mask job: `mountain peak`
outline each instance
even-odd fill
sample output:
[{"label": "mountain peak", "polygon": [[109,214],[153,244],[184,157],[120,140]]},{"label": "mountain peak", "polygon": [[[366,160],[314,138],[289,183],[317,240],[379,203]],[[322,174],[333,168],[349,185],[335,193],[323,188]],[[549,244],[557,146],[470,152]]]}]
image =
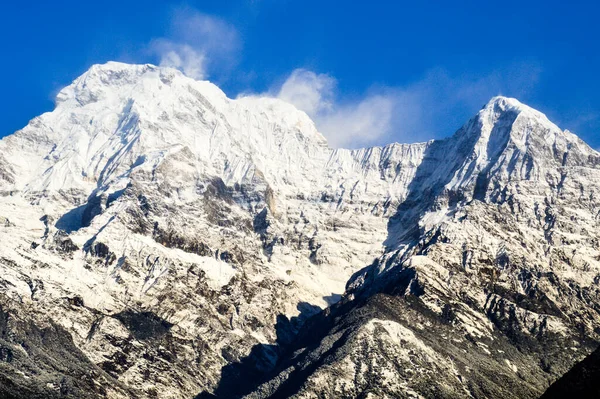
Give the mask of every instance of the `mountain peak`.
[{"label": "mountain peak", "polygon": [[[217,175],[232,184],[253,178],[255,173],[263,174],[274,181],[283,180],[290,182],[303,180],[306,174],[313,174],[328,155],[327,143],[308,116],[291,105],[276,99],[250,97],[231,100],[215,85],[207,81],[197,81],[172,68],[111,62],[93,66],[58,94],[55,109],[33,120],[13,137],[4,141],[5,157],[13,160],[26,175],[16,183],[19,188],[33,191],[76,188],[86,191],[127,177],[136,168],[155,167],[177,149],[187,148],[193,155],[193,160],[203,172]],[[34,143],[28,157],[38,159],[39,168],[21,164],[23,140]],[[296,168],[289,166],[297,162]]]},{"label": "mountain peak", "polygon": [[481,109],[477,115],[480,119],[497,120],[500,116],[508,113],[517,114],[538,120],[541,123],[552,126],[558,129],[558,127],[548,119],[546,115],[538,110],[527,105],[521,102],[515,98],[502,96],[496,96],[491,98],[485,106]]},{"label": "mountain peak", "polygon": [[500,150],[507,146],[517,147],[523,153],[531,146],[537,147],[551,145],[555,142],[563,143],[577,141],[576,136],[561,129],[548,119],[546,115],[514,98],[497,96],[490,99],[488,103],[469,121],[455,134],[454,138],[463,148],[474,146],[476,154],[487,156]]},{"label": "mountain peak", "polygon": [[93,64],[86,72],[91,74],[94,73],[114,71],[130,71],[143,72],[149,70],[154,70],[159,68],[158,66],[151,64],[132,64],[115,61],[108,61],[104,63]]},{"label": "mountain peak", "polygon": [[517,99],[512,97],[508,97],[500,95],[491,98],[488,102],[483,108],[495,107],[495,106],[507,108],[505,107],[512,107],[517,108],[526,107],[526,105],[522,103]]},{"label": "mountain peak", "polygon": [[57,105],[74,99],[76,105],[84,106],[88,104],[97,102],[103,99],[121,97],[130,97],[134,96],[140,98],[144,95],[151,97],[161,96],[158,92],[168,86],[185,88],[192,87],[209,98],[222,100],[226,98],[225,93],[216,86],[208,81],[198,81],[186,76],[179,70],[169,67],[157,66],[150,64],[129,64],[111,61],[104,64],[95,64],[58,93],[56,100]]}]

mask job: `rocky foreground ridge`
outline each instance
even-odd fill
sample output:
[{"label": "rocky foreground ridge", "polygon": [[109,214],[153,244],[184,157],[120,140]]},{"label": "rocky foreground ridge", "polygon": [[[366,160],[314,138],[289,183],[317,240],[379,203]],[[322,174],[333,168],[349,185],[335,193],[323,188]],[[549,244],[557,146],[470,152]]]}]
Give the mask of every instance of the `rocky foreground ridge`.
[{"label": "rocky foreground ridge", "polygon": [[562,131],[542,114],[510,98],[496,97],[451,138],[410,145],[397,144],[358,150],[331,149],[306,114],[277,99],[249,97],[232,100],[211,83],[192,80],[174,69],[110,63],[93,67],[58,94],[55,110],[33,119],[26,127],[0,142],[0,395],[15,397],[189,398],[194,397],[396,397],[535,398],[600,343],[600,155],[569,131]]}]

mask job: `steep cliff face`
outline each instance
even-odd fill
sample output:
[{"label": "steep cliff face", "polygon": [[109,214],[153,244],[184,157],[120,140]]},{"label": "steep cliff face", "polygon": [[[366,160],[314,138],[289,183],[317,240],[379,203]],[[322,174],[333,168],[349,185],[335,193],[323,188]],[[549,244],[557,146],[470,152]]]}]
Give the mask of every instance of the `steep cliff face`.
[{"label": "steep cliff face", "polygon": [[550,123],[543,115],[512,99],[495,98],[450,139],[410,145],[397,144],[360,150],[330,149],[307,115],[282,101],[266,98],[229,99],[214,85],[189,79],[174,69],[110,63],[95,66],[59,93],[55,110],[34,119],[23,129],[0,141],[0,238],[0,373],[6,393],[17,397],[32,396],[191,397],[201,392],[223,397],[289,395],[470,397],[535,396],[598,343],[598,316],[600,155],[574,136]]}]

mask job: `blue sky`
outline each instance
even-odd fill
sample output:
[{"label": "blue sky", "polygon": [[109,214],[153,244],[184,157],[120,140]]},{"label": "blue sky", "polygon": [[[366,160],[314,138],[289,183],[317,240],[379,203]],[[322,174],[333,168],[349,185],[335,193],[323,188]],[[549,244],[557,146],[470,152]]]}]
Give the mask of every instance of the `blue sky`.
[{"label": "blue sky", "polygon": [[450,135],[494,95],[513,96],[547,114],[558,125],[573,131],[596,148],[600,148],[600,29],[597,20],[600,8],[595,2],[522,1],[472,2],[333,1],[247,0],[180,2],[117,1],[89,2],[59,0],[50,2],[5,2],[0,6],[1,98],[0,136],[6,135],[24,126],[32,117],[52,109],[54,94],[94,64],[111,60],[170,65],[184,69],[188,75],[208,79],[219,85],[230,97],[259,93],[282,97],[308,112],[335,147],[421,141]]}]

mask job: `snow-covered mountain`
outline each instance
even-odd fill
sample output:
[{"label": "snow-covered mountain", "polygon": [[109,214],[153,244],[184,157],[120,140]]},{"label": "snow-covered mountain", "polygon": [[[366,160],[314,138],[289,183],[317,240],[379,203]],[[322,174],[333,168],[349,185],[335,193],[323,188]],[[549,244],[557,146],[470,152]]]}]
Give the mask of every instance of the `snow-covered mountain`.
[{"label": "snow-covered mountain", "polygon": [[495,98],[450,139],[430,144],[408,189],[408,195],[389,222],[385,254],[350,279],[345,298],[318,318],[310,319],[278,371],[250,396],[347,397],[537,397],[578,359],[597,347],[600,330],[599,294],[600,268],[600,155],[568,131],[563,133],[543,115],[511,99]]},{"label": "snow-covered mountain", "polygon": [[495,97],[455,135],[445,140],[353,150],[331,149],[306,114],[277,99],[248,97],[231,100],[212,83],[192,80],[172,68],[112,63],[94,66],[57,95],[56,108],[0,142],[0,393],[15,397],[172,397],[216,396],[285,397],[535,397],[600,342],[600,300],[597,287],[600,276],[600,155],[572,134],[555,126],[543,115],[511,98]]}]

